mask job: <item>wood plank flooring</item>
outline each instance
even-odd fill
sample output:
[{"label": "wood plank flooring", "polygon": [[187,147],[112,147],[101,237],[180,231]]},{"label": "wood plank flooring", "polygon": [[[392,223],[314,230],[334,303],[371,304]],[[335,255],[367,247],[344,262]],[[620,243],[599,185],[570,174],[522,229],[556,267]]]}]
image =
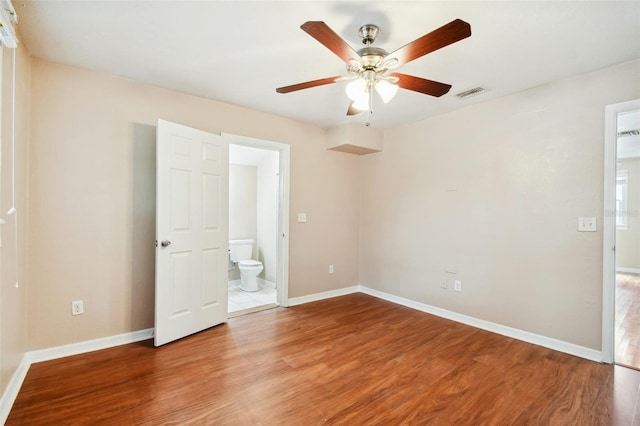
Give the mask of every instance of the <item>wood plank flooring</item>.
[{"label": "wood plank flooring", "polygon": [[147,341],[32,365],[8,419],[6,425],[71,425],[82,424],[133,425],[316,425],[321,424],[366,425],[429,424],[438,425],[640,425],[637,409],[640,373],[633,370],[596,363],[449,321],[359,293],[288,308],[279,308],[230,319],[228,323],[156,349]]},{"label": "wood plank flooring", "polygon": [[636,274],[628,274],[616,273],[615,340],[615,362],[618,364],[640,370],[640,275]]}]

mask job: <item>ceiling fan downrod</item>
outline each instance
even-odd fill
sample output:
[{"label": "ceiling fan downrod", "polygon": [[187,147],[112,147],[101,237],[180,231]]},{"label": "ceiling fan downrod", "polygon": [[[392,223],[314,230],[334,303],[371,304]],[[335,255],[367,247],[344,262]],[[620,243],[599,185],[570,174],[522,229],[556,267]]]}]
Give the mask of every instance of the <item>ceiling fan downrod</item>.
[{"label": "ceiling fan downrod", "polygon": [[379,27],[373,24],[368,24],[361,26],[358,32],[363,44],[370,46],[375,40],[379,32]]}]

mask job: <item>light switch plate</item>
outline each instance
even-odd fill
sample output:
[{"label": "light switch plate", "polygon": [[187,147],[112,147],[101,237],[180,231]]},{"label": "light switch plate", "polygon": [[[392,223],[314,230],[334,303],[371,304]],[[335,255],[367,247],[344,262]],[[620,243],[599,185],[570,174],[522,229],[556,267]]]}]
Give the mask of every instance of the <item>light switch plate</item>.
[{"label": "light switch plate", "polygon": [[303,223],[307,222],[307,217],[306,213],[298,213],[298,221],[299,223]]},{"label": "light switch plate", "polygon": [[596,217],[580,217],[578,220],[578,231],[583,232],[596,232],[597,230],[597,221]]}]

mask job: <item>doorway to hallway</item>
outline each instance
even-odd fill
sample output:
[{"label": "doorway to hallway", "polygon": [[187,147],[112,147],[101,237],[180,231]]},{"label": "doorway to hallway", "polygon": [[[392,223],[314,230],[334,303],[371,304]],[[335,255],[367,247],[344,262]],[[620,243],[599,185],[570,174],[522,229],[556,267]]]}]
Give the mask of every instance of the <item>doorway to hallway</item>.
[{"label": "doorway to hallway", "polygon": [[605,165],[604,204],[603,269],[603,361],[613,363],[640,370],[640,160],[640,100],[606,106],[605,125]]}]

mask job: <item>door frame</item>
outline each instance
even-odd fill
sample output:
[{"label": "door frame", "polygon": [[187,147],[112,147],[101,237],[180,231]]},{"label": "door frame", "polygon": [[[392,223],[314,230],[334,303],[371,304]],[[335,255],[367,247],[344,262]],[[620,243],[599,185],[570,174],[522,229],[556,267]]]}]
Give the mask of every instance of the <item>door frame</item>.
[{"label": "door frame", "polygon": [[220,133],[230,144],[240,145],[279,152],[279,193],[277,234],[278,232],[277,245],[277,265],[276,278],[277,300],[278,304],[283,307],[289,307],[288,296],[289,268],[289,217],[290,195],[290,145],[283,143],[227,133]]},{"label": "door frame", "polygon": [[616,227],[615,223],[616,211],[615,200],[617,157],[617,120],[618,114],[640,109],[640,99],[605,106],[604,164],[604,204],[603,227],[603,295],[602,358],[602,362],[612,364],[615,359],[615,246]]}]

